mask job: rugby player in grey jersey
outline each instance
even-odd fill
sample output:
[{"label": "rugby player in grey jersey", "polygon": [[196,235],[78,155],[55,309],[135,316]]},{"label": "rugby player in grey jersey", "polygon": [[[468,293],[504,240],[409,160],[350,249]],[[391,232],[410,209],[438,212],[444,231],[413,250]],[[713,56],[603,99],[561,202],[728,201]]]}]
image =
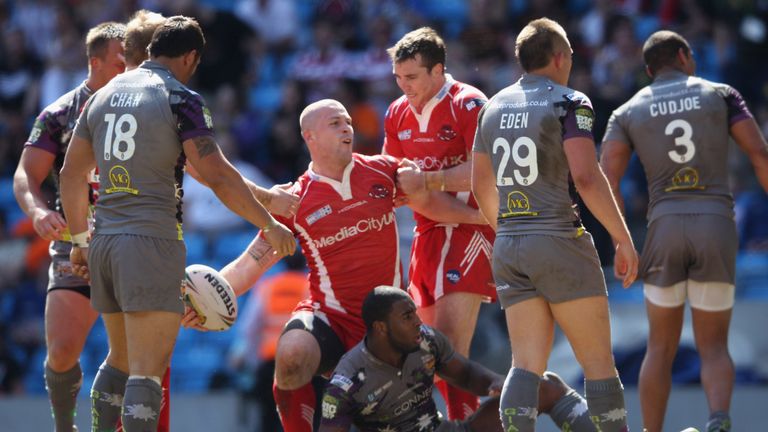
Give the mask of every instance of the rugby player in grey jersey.
[{"label": "rugby player in grey jersey", "polygon": [[[87,337],[98,315],[91,307],[89,282],[73,273],[69,258],[71,239],[59,197],[59,174],[74,126],[79,114],[89,97],[125,68],[122,45],[125,29],[123,24],[108,22],[97,25],[87,33],[85,45],[88,62],[88,76],[84,82],[58,99],[39,114],[30,133],[14,176],[14,193],[20,207],[31,220],[38,236],[51,241],[50,249],[51,261],[45,311],[46,353],[44,377],[51,404],[55,431],[71,432],[74,428],[74,417],[77,396],[83,378],[79,359]],[[57,195],[55,209],[50,209],[40,185],[50,175],[54,180]],[[85,190],[84,197],[96,198],[95,190]]]},{"label": "rugby player in grey jersey", "polygon": [[[320,432],[348,431],[352,424],[362,432],[431,432],[486,432],[502,430],[498,409],[500,392],[505,378],[455,351],[447,337],[437,330],[423,324],[416,312],[415,304],[406,291],[395,287],[379,286],[366,295],[362,308],[362,316],[367,329],[365,339],[343,356],[335,370],[322,400],[322,416]],[[546,372],[542,381],[538,409],[525,413],[535,419],[537,413],[548,413],[562,430],[580,432],[597,430],[588,415],[585,401],[555,374]],[[435,374],[464,390],[479,396],[490,396],[473,415],[462,421],[443,421],[432,398]]]},{"label": "rugby player in grey jersey", "polygon": [[708,402],[710,415],[706,430],[710,432],[730,431],[729,409],[734,377],[734,368],[728,349],[728,332],[734,299],[735,262],[737,241],[732,199],[728,183],[728,152],[730,135],[751,161],[760,184],[768,192],[768,149],[764,138],[740,94],[730,86],[694,77],[696,64],[688,42],[682,36],[670,31],[659,31],[650,36],[642,49],[647,71],[654,83],[642,89],[611,115],[602,145],[601,162],[618,202],[622,203],[619,184],[634,151],[638,156],[647,177],[650,195],[647,237],[641,258],[640,275],[644,280],[644,290],[649,327],[648,345],[640,373],[640,396],[644,426],[650,432],[662,431],[671,382],[671,370],[681,335],[686,297],[690,303],[696,344],[701,360],[701,379]]},{"label": "rugby player in grey jersey", "polygon": [[[184,85],[196,70],[205,42],[202,31],[194,19],[179,16],[169,18],[155,31],[149,48],[150,60],[136,69],[116,77],[87,103],[78,121],[61,173],[63,207],[72,232],[73,248],[70,258],[76,271],[82,276],[90,276],[92,283],[92,305],[102,314],[111,347],[105,363],[116,370],[129,374],[122,403],[122,420],[125,430],[156,430],[161,399],[160,377],[166,369],[175,341],[184,307],[179,297],[185,266],[185,251],[181,227],[182,171],[187,157],[225,205],[262,230],[266,238],[280,255],[293,253],[295,246],[292,234],[272,217],[255,198],[240,175],[223,156],[214,139],[210,114],[201,97]],[[93,247],[89,249],[86,215],[87,209],[85,174],[98,165],[102,195],[97,202]],[[108,429],[115,419],[106,415],[99,405],[93,405],[93,430]]]},{"label": "rugby player in grey jersey", "polygon": [[563,27],[544,17],[530,22],[517,37],[516,54],[525,73],[518,82],[502,90],[489,101],[480,112],[474,146],[472,189],[486,218],[497,231],[493,252],[493,271],[500,303],[505,310],[509,335],[514,356],[501,399],[501,412],[505,430],[533,431],[535,424],[529,416],[520,414],[535,409],[540,378],[544,372],[553,342],[555,322],[563,330],[585,374],[585,394],[592,418],[599,429],[606,432],[627,430],[623,388],[614,365],[612,352],[606,284],[590,234],[583,227],[570,194],[570,178],[588,207],[616,241],[615,272],[626,288],[635,280],[638,260],[634,245],[597,161],[592,132],[594,112],[586,95],[566,87],[572,64],[572,51]]}]

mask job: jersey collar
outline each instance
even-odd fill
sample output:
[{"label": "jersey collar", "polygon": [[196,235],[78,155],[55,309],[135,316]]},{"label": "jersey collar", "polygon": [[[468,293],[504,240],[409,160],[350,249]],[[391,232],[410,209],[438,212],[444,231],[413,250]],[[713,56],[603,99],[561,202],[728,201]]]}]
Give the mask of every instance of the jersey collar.
[{"label": "jersey collar", "polygon": [[413,106],[409,102],[409,107],[419,124],[419,129],[423,134],[427,130],[432,111],[442,100],[448,93],[450,89],[456,82],[451,75],[446,73],[445,75],[446,81],[437,94],[426,103],[420,115]]},{"label": "jersey collar", "polygon": [[659,73],[654,78],[654,82],[659,81],[668,81],[682,79],[686,79],[690,76],[683,72],[676,70],[666,70]]},{"label": "jersey collar", "polygon": [[308,170],[309,177],[314,181],[325,183],[332,187],[345,201],[352,198],[351,181],[350,182],[351,172],[355,163],[354,157],[344,169],[341,182],[336,180],[319,174],[313,171],[313,164],[311,161]]}]

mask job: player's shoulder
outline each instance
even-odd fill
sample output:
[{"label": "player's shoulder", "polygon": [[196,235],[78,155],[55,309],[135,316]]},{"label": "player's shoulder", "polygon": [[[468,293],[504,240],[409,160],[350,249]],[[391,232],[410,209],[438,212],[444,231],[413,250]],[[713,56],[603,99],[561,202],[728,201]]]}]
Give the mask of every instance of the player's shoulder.
[{"label": "player's shoulder", "polygon": [[385,114],[385,118],[395,118],[401,115],[409,109],[409,103],[405,95],[401,95],[401,96],[391,102]]},{"label": "player's shoulder", "polygon": [[353,158],[356,163],[368,167],[385,169],[386,168],[390,168],[397,167],[399,161],[395,158],[391,156],[382,154],[372,155],[366,155],[357,153],[353,153]]},{"label": "player's shoulder", "polygon": [[368,375],[366,371],[368,362],[368,357],[365,352],[364,346],[364,342],[361,342],[342,356],[333,372],[329,381],[329,388],[335,388],[337,392],[341,392],[347,394],[354,394],[364,385]]},{"label": "player's shoulder", "polygon": [[710,89],[722,97],[727,97],[731,96],[735,94],[739,94],[737,90],[730,85],[725,83],[708,80],[704,78],[695,76],[688,77],[687,85],[690,87],[699,86],[705,89]]},{"label": "player's shoulder", "polygon": [[451,96],[451,103],[460,110],[471,111],[475,111],[480,109],[488,102],[488,97],[479,89],[469,84],[457,81],[455,81],[448,92]]},{"label": "player's shoulder", "polygon": [[62,95],[43,109],[38,117],[42,119],[52,119],[61,118],[62,114],[65,114],[74,109],[80,109],[76,105],[76,101],[80,95],[86,99],[91,93],[84,84],[82,84]]}]

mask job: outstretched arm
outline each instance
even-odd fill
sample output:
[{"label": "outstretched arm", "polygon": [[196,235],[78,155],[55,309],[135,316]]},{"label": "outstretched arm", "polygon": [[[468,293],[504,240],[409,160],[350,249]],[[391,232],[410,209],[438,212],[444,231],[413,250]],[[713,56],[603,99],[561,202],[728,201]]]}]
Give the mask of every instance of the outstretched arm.
[{"label": "outstretched arm", "polygon": [[242,254],[223,268],[220,273],[227,281],[233,289],[236,295],[239,296],[248,291],[265,272],[279,261],[282,258],[276,254],[273,247],[259,233]]},{"label": "outstretched arm", "polygon": [[499,204],[498,191],[494,179],[493,169],[491,159],[487,153],[475,152],[472,164],[472,191],[479,206],[481,212],[491,227],[496,231],[497,225],[497,217],[499,210]]}]

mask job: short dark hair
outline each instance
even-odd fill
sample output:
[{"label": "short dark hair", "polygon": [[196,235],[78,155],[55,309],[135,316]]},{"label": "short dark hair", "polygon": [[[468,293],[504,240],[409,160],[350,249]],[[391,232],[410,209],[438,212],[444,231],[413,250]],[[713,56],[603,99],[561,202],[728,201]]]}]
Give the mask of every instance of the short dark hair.
[{"label": "short dark hair", "polygon": [[147,58],[147,48],[151,41],[155,30],[165,21],[165,17],[158,13],[143,9],[138,11],[134,14],[126,25],[126,31],[124,43],[124,53],[126,62],[134,65],[138,65]]},{"label": "short dark hair", "polygon": [[556,52],[557,44],[567,44],[565,32],[562,27],[555,21],[548,18],[540,18],[530,22],[521,30],[516,39],[515,54],[520,64],[524,71],[528,72],[542,68],[548,65],[552,57]]},{"label": "short dark hair", "polygon": [[102,58],[106,55],[108,43],[113,40],[123,41],[125,36],[126,28],[125,24],[114,22],[104,22],[90,29],[86,36],[86,53],[88,57],[98,57]]},{"label": "short dark hair", "polygon": [[411,300],[411,298],[405,290],[399,288],[388,286],[378,286],[371,291],[366,297],[363,302],[362,309],[362,317],[368,331],[372,330],[374,321],[386,321],[391,311],[394,304],[400,301]]},{"label": "short dark hair", "polygon": [[673,66],[677,64],[677,54],[681,48],[686,55],[690,53],[690,47],[687,41],[682,36],[675,32],[667,30],[663,30],[653,33],[645,42],[643,48],[643,55],[644,61],[650,73],[654,76],[657,71],[664,67]]},{"label": "short dark hair", "polygon": [[435,30],[429,27],[422,27],[408,33],[399,40],[394,46],[387,49],[387,52],[394,63],[398,63],[410,59],[415,59],[416,55],[420,53],[422,65],[430,72],[436,64],[441,64],[445,67],[447,54],[445,43]]},{"label": "short dark hair", "polygon": [[179,15],[167,18],[165,22],[156,29],[154,33],[148,49],[151,57],[179,57],[195,50],[200,55],[205,45],[205,39],[201,28],[198,22],[193,18]]}]

